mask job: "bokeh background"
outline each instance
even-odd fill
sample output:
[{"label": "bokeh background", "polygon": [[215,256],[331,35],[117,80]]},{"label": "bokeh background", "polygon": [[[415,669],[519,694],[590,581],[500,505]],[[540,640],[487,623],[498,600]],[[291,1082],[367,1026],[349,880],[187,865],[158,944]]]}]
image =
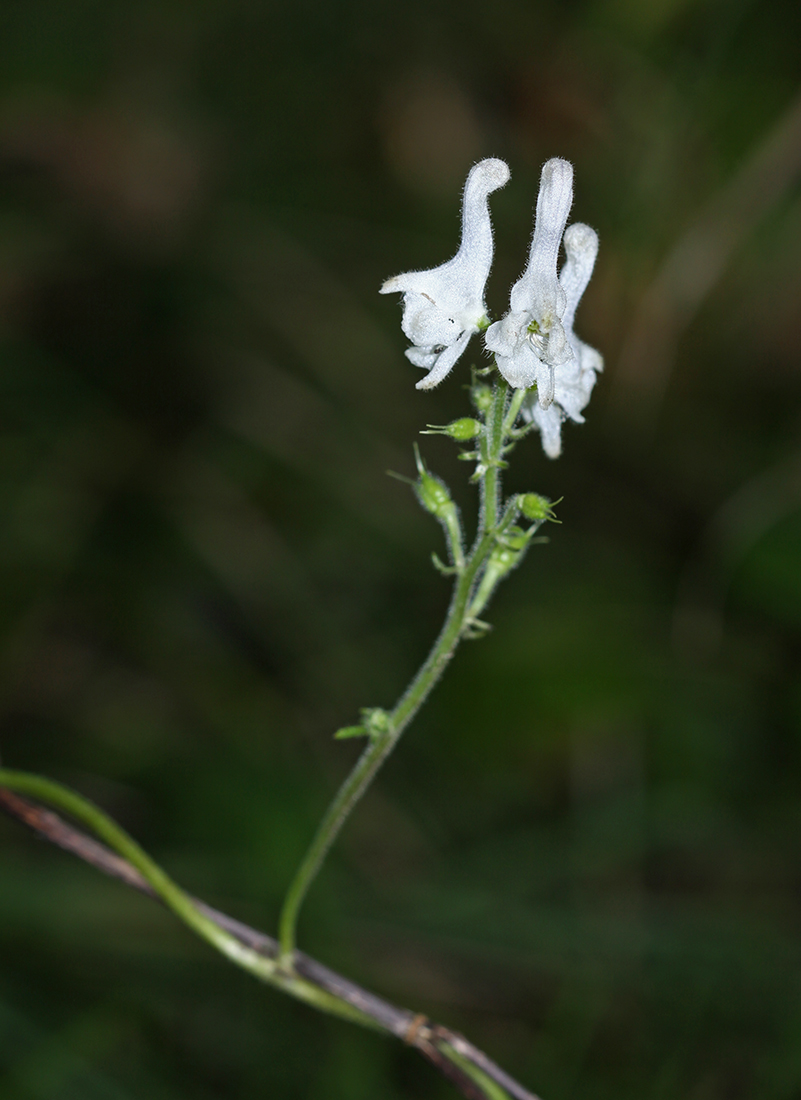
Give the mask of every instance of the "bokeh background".
[{"label": "bokeh background", "polygon": [[[330,737],[367,705],[391,705],[431,643],[448,601],[448,586],[429,565],[441,533],[387,468],[410,475],[417,430],[467,413],[464,366],[431,395],[415,392],[396,302],[375,292],[389,274],[443,262],[457,246],[460,188],[471,163],[488,154],[509,160],[513,181],[492,199],[498,251],[488,298],[497,317],[525,258],[541,163],[558,154],[576,165],[575,217],[598,228],[602,253],[577,328],[607,361],[583,428],[566,427],[564,458],[550,463],[532,438],[517,450],[508,486],[564,498],[549,544],[536,547],[491,607],[492,635],[466,646],[344,835],[303,912],[302,946],[384,995],[460,1029],[545,1098],[797,1098],[801,1082],[801,16],[798,0],[407,0],[403,3],[305,0],[5,0],[0,9],[0,742],[4,763],[67,781],[108,809],[191,891],[269,931],[293,868],[358,747]],[[160,910],[4,820],[0,827],[0,1099],[159,1100],[268,1097],[343,1100],[455,1097],[455,1092],[412,1052],[292,1003],[227,966]],[[448,439],[425,437],[424,453],[474,519],[473,494]]]}]

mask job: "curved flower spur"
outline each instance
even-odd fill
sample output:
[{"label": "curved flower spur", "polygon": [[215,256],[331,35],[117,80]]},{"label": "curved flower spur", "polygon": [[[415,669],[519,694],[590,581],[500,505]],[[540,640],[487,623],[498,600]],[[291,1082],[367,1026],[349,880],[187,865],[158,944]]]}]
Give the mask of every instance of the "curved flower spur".
[{"label": "curved flower spur", "polygon": [[508,182],[510,173],[507,165],[499,159],[492,158],[481,161],[471,169],[464,188],[461,244],[455,257],[432,270],[405,273],[389,279],[381,286],[380,293],[400,292],[404,293],[402,330],[414,345],[405,352],[413,364],[429,371],[415,388],[430,389],[442,381],[463,353],[472,335],[480,331],[486,323],[484,290],[493,258],[493,238],[488,206],[488,195]]}]

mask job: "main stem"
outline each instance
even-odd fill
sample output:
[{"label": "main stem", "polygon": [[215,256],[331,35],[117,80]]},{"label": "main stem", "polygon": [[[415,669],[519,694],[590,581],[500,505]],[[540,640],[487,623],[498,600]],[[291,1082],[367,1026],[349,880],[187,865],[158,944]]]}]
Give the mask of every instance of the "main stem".
[{"label": "main stem", "polygon": [[452,600],[442,629],[429,655],[388,717],[387,731],[372,737],[329,807],[287,893],[279,921],[279,939],[282,962],[289,970],[295,945],[297,920],[302,903],[330,848],[356,804],[363,796],[404,731],[425,701],[451,659],[470,621],[469,610],[471,596],[494,545],[500,505],[500,461],[505,437],[504,424],[508,385],[500,378],[495,385],[480,444],[481,511],[479,533],[472,549],[457,577]]}]

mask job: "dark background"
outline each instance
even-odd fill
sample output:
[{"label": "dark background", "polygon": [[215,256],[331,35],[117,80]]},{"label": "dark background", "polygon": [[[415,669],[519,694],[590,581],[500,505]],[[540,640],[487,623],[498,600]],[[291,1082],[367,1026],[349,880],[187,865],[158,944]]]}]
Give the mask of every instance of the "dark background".
[{"label": "dark background", "polygon": [[[461,1029],[545,1098],[796,1098],[801,1091],[801,110],[798,0],[638,0],[435,2],[5,0],[0,9],[0,568],[3,763],[71,783],[117,817],[186,887],[258,926],[273,931],[283,888],[358,746],[330,739],[366,705],[391,705],[434,639],[449,591],[428,561],[441,533],[387,468],[410,474],[417,429],[466,414],[467,361],[433,394],[416,393],[395,302],[376,293],[389,274],[443,262],[457,247],[460,188],[471,163],[488,154],[509,160],[513,181],[492,199],[498,253],[487,296],[497,318],[526,254],[541,163],[560,154],[576,165],[574,217],[598,228],[602,252],[577,328],[607,359],[583,428],[566,427],[564,458],[549,463],[533,438],[518,449],[507,486],[564,498],[549,544],[536,547],[490,608],[493,634],[466,646],[343,836],[302,917],[302,946],[381,993]],[[453,1097],[456,1093],[411,1051],[296,1004],[227,966],[161,910],[2,820],[0,833],[0,1100],[154,1100],[270,1097],[341,1100]],[[474,519],[472,492],[449,440],[426,437],[423,451]]]}]

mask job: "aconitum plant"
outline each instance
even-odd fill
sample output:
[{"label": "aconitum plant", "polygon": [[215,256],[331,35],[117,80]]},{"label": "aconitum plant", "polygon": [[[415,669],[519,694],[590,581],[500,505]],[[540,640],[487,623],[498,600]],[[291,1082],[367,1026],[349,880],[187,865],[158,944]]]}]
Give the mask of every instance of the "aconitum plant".
[{"label": "aconitum plant", "polygon": [[[471,370],[469,391],[473,409],[443,426],[428,425],[424,433],[442,433],[464,447],[460,457],[474,466],[470,480],[478,486],[480,506],[476,533],[466,540],[459,512],[444,481],[430,472],[415,445],[417,477],[411,484],[422,507],[442,524],[447,561],[433,553],[434,565],[453,582],[453,597],[435,645],[393,708],[365,707],[357,722],[336,732],[336,738],[363,738],[365,748],[330,805],[288,889],[275,939],[215,910],[182,890],[107,814],[75,792],[42,776],[0,768],[0,805],[49,840],[135,888],[156,897],[219,952],[260,979],[322,1011],[400,1039],[417,1049],[467,1096],[479,1100],[537,1100],[463,1036],[414,1012],[392,1005],[305,955],[295,944],[302,903],[338,833],[442,675],[462,639],[480,638],[488,627],[482,617],[499,583],[521,563],[543,523],[555,519],[552,502],[534,491],[504,497],[500,478],[512,452],[527,435],[538,430],[545,453],[552,459],[560,455],[564,421],[581,422],[603,359],[573,332],[576,309],[591,276],[598,249],[597,233],[579,222],[566,227],[572,201],[572,166],[556,157],[543,166],[528,264],[511,290],[509,312],[492,324],[483,298],[494,252],[488,197],[510,179],[509,167],[499,159],[484,159],[471,169],[464,189],[461,243],[454,257],[433,270],[405,272],[386,281],[380,292],[403,294],[402,330],[412,344],[405,354],[414,365],[427,371],[416,387],[424,392],[439,384],[461,361],[473,337],[482,338],[489,362]],[[560,247],[566,259],[558,271]]]}]

